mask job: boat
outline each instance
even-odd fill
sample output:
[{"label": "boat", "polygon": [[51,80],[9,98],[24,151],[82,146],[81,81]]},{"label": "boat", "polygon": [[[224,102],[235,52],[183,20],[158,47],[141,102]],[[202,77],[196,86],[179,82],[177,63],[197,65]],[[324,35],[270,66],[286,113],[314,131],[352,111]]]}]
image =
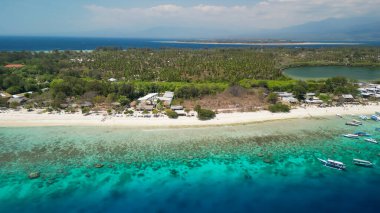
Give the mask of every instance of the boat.
[{"label": "boat", "polygon": [[372,167],[373,165],[374,164],[369,161],[358,159],[353,159],[353,162],[355,165],[367,167]]},{"label": "boat", "polygon": [[354,134],[346,134],[342,136],[349,138],[357,139],[360,137],[358,135]]},{"label": "boat", "polygon": [[354,134],[359,136],[363,136],[367,137],[371,136],[371,135],[365,132],[355,132]]},{"label": "boat", "polygon": [[378,142],[377,143],[376,139],[371,138],[368,138],[364,139],[365,141],[377,144]]},{"label": "boat", "polygon": [[337,161],[329,159],[325,160],[318,158],[319,161],[325,166],[331,168],[340,170],[344,170],[346,168],[344,164],[344,163]]},{"label": "boat", "polygon": [[369,118],[371,118],[371,120],[378,121],[380,121],[380,119],[377,115],[373,115]]},{"label": "boat", "polygon": [[340,114],[336,114],[337,117],[343,118],[344,117]]},{"label": "boat", "polygon": [[359,118],[363,120],[369,120],[369,118],[368,117],[364,115],[360,115]]},{"label": "boat", "polygon": [[354,119],[353,118],[352,122],[357,124],[362,125],[362,122],[358,120]]},{"label": "boat", "polygon": [[353,122],[346,122],[345,125],[354,126],[359,126],[360,124]]}]

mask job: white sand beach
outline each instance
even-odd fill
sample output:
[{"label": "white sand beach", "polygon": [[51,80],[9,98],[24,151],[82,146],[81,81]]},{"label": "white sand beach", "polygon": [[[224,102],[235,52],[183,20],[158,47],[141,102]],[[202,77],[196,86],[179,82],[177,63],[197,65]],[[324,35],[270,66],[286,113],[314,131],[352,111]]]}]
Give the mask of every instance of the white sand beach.
[{"label": "white sand beach", "polygon": [[170,119],[166,117],[151,118],[131,117],[127,117],[124,115],[115,116],[93,115],[85,116],[79,113],[73,114],[57,113],[53,114],[33,112],[27,112],[26,110],[14,111],[8,111],[0,113],[0,127],[33,126],[115,126],[138,127],[176,127],[199,126],[227,125],[240,124],[277,120],[303,118],[318,117],[335,116],[336,114],[345,115],[370,115],[375,113],[375,111],[380,111],[380,105],[374,103],[373,105],[361,106],[329,107],[325,108],[311,107],[292,109],[290,113],[272,113],[268,111],[246,112],[223,113],[217,114],[215,119],[207,121],[201,121],[194,117],[180,117],[177,119]]}]

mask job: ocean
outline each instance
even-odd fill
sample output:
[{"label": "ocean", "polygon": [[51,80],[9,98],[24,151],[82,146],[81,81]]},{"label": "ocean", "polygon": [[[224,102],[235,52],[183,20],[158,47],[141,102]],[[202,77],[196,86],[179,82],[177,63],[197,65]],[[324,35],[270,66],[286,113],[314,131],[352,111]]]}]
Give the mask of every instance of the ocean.
[{"label": "ocean", "polygon": [[[375,132],[376,122],[367,120],[361,127],[344,126],[345,121],[353,118],[348,116],[344,119],[330,117],[325,118],[301,119],[265,122],[253,124],[228,126],[193,128],[134,128],[112,127],[22,127],[0,128],[0,212],[82,212],[281,212],[379,212],[380,176],[380,145],[365,142],[361,139],[345,139],[340,134],[351,133],[358,130],[370,132],[377,139],[380,134]],[[347,171],[339,171],[322,166],[316,157],[330,158],[344,162],[347,166]],[[366,168],[353,165],[352,158],[371,160],[376,166],[372,168]],[[32,172],[40,172],[40,178],[30,180],[27,175]]]},{"label": "ocean", "polygon": [[[124,49],[133,48],[149,48],[153,49],[166,48],[189,48],[193,49],[214,48],[246,48],[263,47],[260,45],[249,45],[227,44],[207,44],[185,43],[178,43],[174,40],[162,39],[142,39],[120,38],[92,38],[60,37],[45,37],[11,36],[0,36],[0,51],[41,51],[64,50],[93,50],[99,47],[120,47]],[[322,44],[316,40],[316,44],[301,45],[297,44],[291,45],[280,45],[262,46],[265,47],[276,47],[299,48],[315,48],[337,46],[347,46],[347,43],[356,43],[358,42],[335,41],[333,42],[342,43],[346,43],[343,45]],[[348,45],[351,46],[380,46],[380,42],[364,41],[357,45]]]}]

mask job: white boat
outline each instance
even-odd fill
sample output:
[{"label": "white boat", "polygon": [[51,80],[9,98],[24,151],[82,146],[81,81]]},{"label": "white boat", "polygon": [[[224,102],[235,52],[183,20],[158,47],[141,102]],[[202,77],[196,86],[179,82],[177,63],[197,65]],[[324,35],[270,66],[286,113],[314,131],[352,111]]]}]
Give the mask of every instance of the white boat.
[{"label": "white boat", "polygon": [[361,166],[370,167],[374,166],[372,165],[374,164],[369,161],[358,159],[353,159],[353,163],[356,165]]},{"label": "white boat", "polygon": [[357,124],[362,125],[362,122],[358,120],[354,119],[353,118],[352,122]]},{"label": "white boat", "polygon": [[377,144],[378,143],[375,139],[371,138],[367,138],[363,140],[365,140],[365,141]]},{"label": "white boat", "polygon": [[353,134],[346,134],[342,136],[344,136],[344,137],[358,139],[359,137],[359,135]]},{"label": "white boat", "polygon": [[329,159],[325,160],[318,158],[319,161],[325,166],[331,168],[340,170],[344,170],[346,168],[344,164],[344,163],[337,161]]},{"label": "white boat", "polygon": [[345,125],[354,126],[358,126],[361,125],[355,122],[346,122]]},{"label": "white boat", "polygon": [[363,120],[369,120],[369,118],[368,117],[364,115],[360,115],[359,118]]},{"label": "white boat", "polygon": [[344,117],[340,114],[336,114],[337,117],[343,118]]}]

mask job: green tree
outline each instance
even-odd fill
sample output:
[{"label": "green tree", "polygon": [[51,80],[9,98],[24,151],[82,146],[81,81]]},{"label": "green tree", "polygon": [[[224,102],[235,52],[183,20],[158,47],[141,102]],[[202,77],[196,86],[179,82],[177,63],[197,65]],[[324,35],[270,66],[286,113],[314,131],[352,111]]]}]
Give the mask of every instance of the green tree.
[{"label": "green tree", "polygon": [[270,93],[267,97],[267,102],[273,104],[277,103],[278,99],[278,95],[275,93]]}]

